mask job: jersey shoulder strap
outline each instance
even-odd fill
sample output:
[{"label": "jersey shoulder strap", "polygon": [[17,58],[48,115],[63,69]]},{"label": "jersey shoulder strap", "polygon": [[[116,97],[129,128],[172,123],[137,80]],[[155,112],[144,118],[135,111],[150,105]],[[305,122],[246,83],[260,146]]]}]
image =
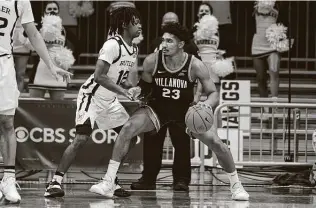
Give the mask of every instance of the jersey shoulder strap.
[{"label": "jersey shoulder strap", "polygon": [[112,39],[116,40],[119,45],[119,53],[118,57],[114,60],[112,64],[116,63],[121,57],[122,52],[121,51],[121,45],[123,45],[123,42],[122,41],[119,37],[115,36],[108,39],[108,40]]}]

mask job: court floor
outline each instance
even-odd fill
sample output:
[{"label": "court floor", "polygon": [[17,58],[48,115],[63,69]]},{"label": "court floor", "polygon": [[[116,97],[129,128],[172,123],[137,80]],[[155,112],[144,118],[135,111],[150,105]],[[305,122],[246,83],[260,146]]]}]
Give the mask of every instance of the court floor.
[{"label": "court floor", "polygon": [[[214,208],[245,208],[249,207],[260,208],[295,208],[299,207],[310,208],[308,207],[316,208],[316,193],[315,189],[306,189],[291,187],[284,188],[268,187],[245,187],[250,195],[250,202],[242,202],[232,201],[230,197],[230,193],[227,186],[190,186],[190,193],[180,192],[174,192],[170,186],[163,185],[159,185],[156,191],[132,191],[132,196],[128,198],[117,198],[109,199],[93,194],[88,191],[91,185],[87,184],[71,184],[65,186],[66,196],[62,198],[52,199],[43,198],[44,184],[37,185],[36,187],[23,184],[20,191],[22,199],[20,205],[7,204],[2,200],[0,207],[18,207],[39,208],[43,207],[52,208],[61,208],[65,207],[82,208],[80,207],[97,208],[126,207],[142,207],[167,208],[171,207]],[[124,184],[124,187],[128,189],[130,187]]]}]

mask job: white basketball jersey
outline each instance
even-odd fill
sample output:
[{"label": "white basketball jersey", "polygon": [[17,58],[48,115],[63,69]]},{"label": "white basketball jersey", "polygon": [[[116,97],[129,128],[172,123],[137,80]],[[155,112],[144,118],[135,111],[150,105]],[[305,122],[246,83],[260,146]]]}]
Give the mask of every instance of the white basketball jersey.
[{"label": "white basketball jersey", "polygon": [[[132,67],[135,67],[135,65],[137,61],[138,50],[137,46],[132,46],[133,50],[131,51],[130,51],[119,36],[111,37],[114,39],[118,42],[119,46],[119,51],[120,49],[119,55],[116,60],[114,60],[112,64],[111,64],[108,72],[107,75],[113,82],[119,85],[124,81],[127,79],[129,72]],[[94,74],[92,74],[86,82],[82,85],[80,90],[87,94],[91,94],[94,95],[99,98],[107,100],[114,99],[117,95],[117,94],[101,86],[94,81]]]},{"label": "white basketball jersey", "polygon": [[13,43],[12,39],[15,26],[17,22],[17,21],[21,21],[21,19],[20,15],[23,15],[24,18],[22,24],[27,22],[31,22],[34,21],[33,18],[32,10],[31,9],[30,2],[28,1],[22,0],[25,2],[20,2],[12,0],[0,0],[0,55],[7,54],[11,54],[12,52],[12,43]]}]

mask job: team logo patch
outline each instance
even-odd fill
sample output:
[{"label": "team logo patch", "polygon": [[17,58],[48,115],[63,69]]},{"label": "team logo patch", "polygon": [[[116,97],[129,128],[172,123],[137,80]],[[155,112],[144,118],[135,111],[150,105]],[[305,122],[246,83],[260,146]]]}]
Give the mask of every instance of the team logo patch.
[{"label": "team logo patch", "polygon": [[84,119],[85,113],[84,111],[80,111],[79,113],[78,111],[78,115],[77,118],[78,122],[82,121]]}]

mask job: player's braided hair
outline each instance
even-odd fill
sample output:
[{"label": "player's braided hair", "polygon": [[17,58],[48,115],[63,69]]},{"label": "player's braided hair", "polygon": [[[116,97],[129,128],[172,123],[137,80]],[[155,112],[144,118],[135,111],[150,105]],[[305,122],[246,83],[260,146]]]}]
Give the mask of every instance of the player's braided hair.
[{"label": "player's braided hair", "polygon": [[190,37],[188,29],[184,26],[178,23],[168,23],[162,28],[162,32],[164,33],[168,33],[172,34],[177,37],[180,41],[185,41],[183,42],[188,43],[190,41]]},{"label": "player's braided hair", "polygon": [[140,19],[140,16],[138,12],[135,8],[129,7],[121,7],[119,8],[114,10],[110,15],[110,29],[109,34],[111,35],[115,35],[116,33],[121,34],[123,33],[123,24],[127,25],[130,23],[135,24],[135,19]]}]

